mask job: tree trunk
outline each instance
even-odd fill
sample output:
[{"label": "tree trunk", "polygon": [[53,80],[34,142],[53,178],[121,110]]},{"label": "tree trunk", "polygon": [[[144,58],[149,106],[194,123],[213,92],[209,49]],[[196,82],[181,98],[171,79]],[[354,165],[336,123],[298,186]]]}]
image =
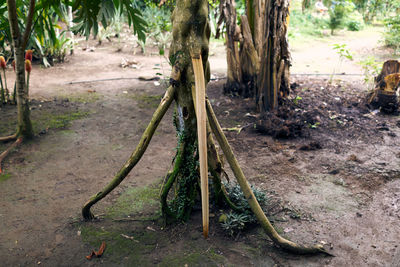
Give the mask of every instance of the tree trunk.
[{"label": "tree trunk", "polygon": [[29,98],[27,91],[25,80],[25,64],[24,53],[32,24],[35,1],[33,0],[30,1],[30,8],[26,23],[26,27],[24,35],[21,35],[18,24],[17,11],[15,0],[7,0],[8,14],[12,37],[12,43],[14,48],[14,52],[16,71],[16,82],[17,104],[18,116],[17,133],[18,137],[22,137],[24,139],[29,139],[33,137],[33,131],[32,124],[30,119]]},{"label": "tree trunk", "polygon": [[240,40],[240,29],[237,25],[236,20],[237,13],[236,12],[236,5],[235,0],[220,1],[220,9],[222,17],[225,18],[226,30],[227,34],[226,35],[227,62],[227,81],[224,87],[224,92],[228,93],[232,93],[242,95],[244,90],[242,80],[242,70],[240,66],[239,51],[238,45]]},{"label": "tree trunk", "polygon": [[400,62],[396,60],[389,60],[383,63],[382,69],[380,73],[375,79],[375,89],[368,95],[367,102],[369,104],[385,113],[391,114],[397,112],[399,107],[399,102],[397,94],[397,90],[399,86],[400,82]]},{"label": "tree trunk", "polygon": [[[263,111],[277,109],[279,98],[286,97],[289,93],[289,81],[290,53],[286,36],[287,32],[289,11],[289,0],[283,0],[273,1],[269,0],[246,0],[246,16],[241,16],[241,32],[242,36],[240,48],[240,61],[235,64],[241,68],[237,73],[241,73],[241,77],[236,80],[241,82],[241,86],[232,87],[230,80],[231,73],[228,69],[228,79],[225,91],[227,93],[236,93],[235,88],[246,88],[238,91],[239,94],[244,97],[255,96],[256,105],[259,111]],[[233,51],[235,51],[235,47],[232,48],[232,42],[235,38],[231,28],[233,19],[232,14],[237,14],[232,10],[228,12],[223,12],[224,18],[227,24],[227,49],[228,67],[231,61]],[[225,4],[233,0],[227,0],[220,6],[228,7],[232,9],[234,5]],[[228,29],[228,22],[231,26]],[[226,90],[232,88],[232,91]]]},{"label": "tree trunk", "polygon": [[197,121],[194,103],[195,81],[194,70],[192,64],[192,59],[202,58],[203,71],[205,74],[205,87],[209,80],[210,76],[208,60],[208,47],[210,34],[210,30],[208,22],[208,2],[203,0],[192,1],[188,0],[178,0],[172,16],[173,32],[173,40],[171,44],[169,57],[173,68],[171,76],[172,82],[175,86],[177,91],[177,96],[176,101],[177,105],[176,126],[178,134],[178,150],[173,173],[168,177],[171,184],[173,179],[177,186],[177,193],[175,198],[170,202],[172,206],[168,207],[166,199],[170,188],[164,188],[164,192],[163,209],[168,220],[184,220],[188,219],[195,201],[199,187],[199,172],[197,168],[197,163],[199,155],[199,151],[197,148]]}]

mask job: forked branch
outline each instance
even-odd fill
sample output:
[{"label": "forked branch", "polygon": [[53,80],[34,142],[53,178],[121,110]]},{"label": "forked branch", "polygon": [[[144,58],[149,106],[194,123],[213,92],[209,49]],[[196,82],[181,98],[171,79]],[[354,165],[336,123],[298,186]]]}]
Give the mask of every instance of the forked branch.
[{"label": "forked branch", "polygon": [[106,196],[122,182],[132,169],[139,161],[143,155],[147,148],[150,142],[152,137],[163,117],[167,111],[172,102],[174,98],[175,92],[175,88],[171,85],[167,90],[161,102],[154,113],[152,118],[146,129],[143,134],[135,150],[127,161],[120,170],[106,187],[95,195],[83,206],[82,211],[82,215],[86,220],[90,220],[94,218],[94,216],[91,212],[90,209],[93,205]]}]

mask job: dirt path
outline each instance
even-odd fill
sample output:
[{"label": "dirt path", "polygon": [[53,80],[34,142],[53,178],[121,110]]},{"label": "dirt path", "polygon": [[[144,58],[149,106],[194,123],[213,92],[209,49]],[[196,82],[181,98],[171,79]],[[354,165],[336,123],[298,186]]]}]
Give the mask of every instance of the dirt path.
[{"label": "dirt path", "polygon": [[[320,127],[307,136],[292,140],[278,140],[246,129],[239,136],[234,132],[227,133],[237,153],[239,160],[251,182],[279,196],[285,208],[274,217],[274,222],[283,234],[294,240],[311,243],[323,241],[333,246],[334,258],[296,256],[287,254],[275,248],[262,231],[256,227],[233,239],[224,235],[217,223],[219,210],[213,210],[211,237],[208,241],[201,239],[200,218],[198,212],[188,224],[165,228],[157,217],[159,210],[157,205],[158,185],[170,166],[176,144],[175,131],[172,125],[172,110],[167,114],[143,159],[119,188],[93,209],[96,214],[102,214],[100,222],[85,223],[80,220],[80,208],[87,198],[101,189],[121,166],[135,147],[165,87],[153,81],[145,82],[134,79],[142,75],[169,74],[169,66],[163,58],[132,55],[130,50],[119,53],[110,44],[89,52],[78,49],[68,63],[49,69],[33,68],[31,88],[33,101],[32,112],[40,137],[18,149],[5,163],[8,179],[0,179],[0,262],[5,266],[31,266],[40,264],[45,266],[126,265],[194,266],[198,265],[239,266],[326,266],[397,266],[400,258],[398,221],[400,217],[399,136],[398,118],[379,116],[364,120],[359,129],[339,126],[328,128],[330,120],[323,121]],[[224,128],[247,124],[245,113],[254,113],[251,100],[234,99],[221,95],[223,80],[210,84],[209,93]],[[309,71],[302,65],[319,66],[311,71],[328,71],[329,67],[322,63],[332,59],[331,47],[318,42],[313,48],[307,47],[293,48],[294,72]],[[348,86],[346,94],[339,88],[327,88],[329,94],[316,93],[315,82],[298,80],[300,87],[295,93],[320,104],[325,102],[331,107],[334,96],[348,98],[360,96],[361,88]],[[220,44],[211,58],[214,76],[222,77],[226,66],[223,49]],[[104,257],[89,262],[84,257],[104,239],[108,245]],[[350,47],[371,52],[373,46],[360,48],[360,44],[370,44],[377,36],[360,37],[346,41]],[[323,149],[315,151],[302,151],[297,148],[313,140],[323,143]],[[122,59],[135,59],[140,65],[139,69],[119,67]],[[0,128],[2,135],[11,132],[14,125],[3,121]],[[101,82],[77,83],[73,82],[112,78],[130,78]],[[343,111],[349,120],[363,116],[358,110],[353,116],[350,111]],[[7,121],[16,113],[11,109],[6,109]],[[70,125],[57,126],[60,120],[72,120]],[[392,136],[385,131],[375,130],[381,127],[387,127]],[[79,120],[73,121],[72,114],[79,114]],[[359,161],[348,160],[354,154]],[[305,103],[303,108],[314,108]],[[384,121],[386,126],[379,126],[380,121]]]},{"label": "dirt path", "polygon": [[[382,62],[389,59],[395,59],[391,51],[382,47],[382,37],[383,27],[370,27],[362,31],[356,32],[339,32],[337,35],[318,40],[303,40],[295,40],[291,45],[293,64],[291,71],[294,74],[303,73],[314,74],[331,74],[335,70],[336,73],[356,74],[363,74],[362,66],[360,65],[360,61],[364,60],[371,56],[377,60]],[[339,65],[339,55],[333,48],[333,44],[346,45],[347,49],[353,57],[353,60],[346,59]],[[363,76],[342,76],[343,80],[362,80]]]}]

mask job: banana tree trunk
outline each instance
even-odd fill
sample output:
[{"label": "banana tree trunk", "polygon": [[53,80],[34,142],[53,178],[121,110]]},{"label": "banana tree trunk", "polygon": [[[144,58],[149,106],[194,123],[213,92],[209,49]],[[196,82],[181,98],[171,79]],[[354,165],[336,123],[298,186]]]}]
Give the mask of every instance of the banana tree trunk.
[{"label": "banana tree trunk", "polygon": [[[241,69],[235,72],[240,73],[241,77],[236,80],[242,84],[235,87],[229,86],[231,83],[231,71],[228,70],[228,79],[225,89],[225,93],[238,93],[244,97],[254,96],[257,107],[259,111],[264,111],[276,109],[280,98],[285,97],[289,94],[289,83],[290,53],[288,48],[287,33],[289,10],[289,0],[246,0],[246,15],[241,16],[241,33],[233,32],[231,29],[235,27],[232,22],[236,20],[235,11],[223,12],[223,16],[227,25],[227,48],[228,68],[233,68],[230,66],[235,54],[235,49],[237,49],[237,44],[233,43],[233,48],[231,40],[235,40],[235,36],[239,35],[240,43],[239,62],[235,63]],[[233,0],[226,0],[220,4],[225,7],[234,8],[234,5],[227,5]],[[241,90],[234,91],[236,88],[241,88]]]}]

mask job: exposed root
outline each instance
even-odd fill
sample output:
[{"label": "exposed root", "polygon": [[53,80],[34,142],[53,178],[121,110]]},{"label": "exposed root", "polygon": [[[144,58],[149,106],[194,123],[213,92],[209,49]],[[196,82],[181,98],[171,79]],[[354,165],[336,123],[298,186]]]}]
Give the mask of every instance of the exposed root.
[{"label": "exposed root", "polygon": [[105,188],[90,198],[82,208],[82,215],[84,219],[89,220],[93,219],[94,217],[90,210],[91,207],[106,196],[122,182],[132,169],[139,161],[143,155],[146,150],[157,127],[174,99],[175,92],[175,88],[171,85],[167,90],[161,102],[154,113],[152,118],[146,129],[143,134],[135,150],[127,161],[120,170]]},{"label": "exposed root", "polygon": [[1,137],[0,138],[0,142],[5,142],[13,140],[15,140],[17,137],[18,136],[16,132],[15,134],[9,136]]},{"label": "exposed root", "polygon": [[178,149],[178,152],[176,157],[173,171],[167,175],[167,181],[164,186],[163,189],[161,196],[161,205],[163,214],[172,218],[175,220],[177,219],[176,215],[171,210],[168,205],[167,200],[168,194],[174,182],[175,182],[182,164],[182,161],[184,149],[184,143],[182,143]]},{"label": "exposed root", "polygon": [[251,208],[263,229],[276,245],[291,252],[299,254],[311,254],[320,253],[332,255],[325,251],[322,245],[315,245],[311,247],[303,246],[299,245],[280,236],[276,231],[264,213],[260,206],[245,177],[243,172],[240,167],[238,162],[235,157],[231,148],[214,113],[211,105],[208,99],[206,101],[208,118],[212,130],[227,160],[230,165],[235,176]]},{"label": "exposed root", "polygon": [[2,153],[0,155],[0,174],[2,174],[2,166],[1,168],[2,162],[12,150],[13,149],[18,146],[18,145],[22,143],[23,139],[21,136],[20,138],[19,138],[10,146]]}]

